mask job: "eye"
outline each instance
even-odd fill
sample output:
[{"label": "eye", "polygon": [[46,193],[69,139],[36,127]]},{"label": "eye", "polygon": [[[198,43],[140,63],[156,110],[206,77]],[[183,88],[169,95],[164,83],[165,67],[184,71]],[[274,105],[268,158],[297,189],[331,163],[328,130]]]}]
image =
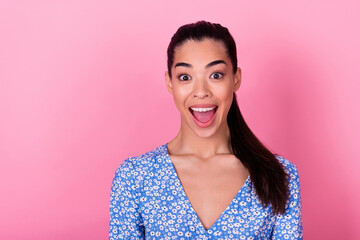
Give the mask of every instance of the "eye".
[{"label": "eye", "polygon": [[210,78],[219,79],[223,77],[223,74],[221,73],[216,72],[212,74],[211,74]]},{"label": "eye", "polygon": [[179,75],[178,78],[179,80],[183,81],[187,81],[191,79],[191,77],[190,76],[186,74],[181,74],[183,75]]}]

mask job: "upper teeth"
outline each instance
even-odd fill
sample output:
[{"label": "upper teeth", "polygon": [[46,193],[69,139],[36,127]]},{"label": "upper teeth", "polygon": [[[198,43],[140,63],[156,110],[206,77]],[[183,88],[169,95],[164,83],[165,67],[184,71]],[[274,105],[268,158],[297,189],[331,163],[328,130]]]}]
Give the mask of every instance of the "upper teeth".
[{"label": "upper teeth", "polygon": [[216,107],[205,108],[201,108],[191,107],[191,108],[193,111],[202,112],[210,111],[214,109]]}]

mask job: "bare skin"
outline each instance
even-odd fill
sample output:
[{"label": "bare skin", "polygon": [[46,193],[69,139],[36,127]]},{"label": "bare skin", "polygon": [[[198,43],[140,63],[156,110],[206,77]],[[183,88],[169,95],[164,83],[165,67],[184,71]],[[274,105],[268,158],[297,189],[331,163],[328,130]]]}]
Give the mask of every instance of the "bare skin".
[{"label": "bare skin", "polygon": [[[232,100],[232,94],[239,88],[241,80],[239,67],[234,75],[231,62],[222,43],[207,39],[200,41],[189,41],[185,43],[175,51],[174,63],[186,63],[185,66],[172,67],[172,79],[166,71],[165,78],[168,90],[173,95],[175,103],[181,114],[181,127],[176,137],[168,143],[168,151],[183,188],[191,204],[204,228],[209,229],[221,215],[241,188],[249,175],[248,171],[234,155],[230,143],[230,134],[226,119]],[[188,108],[195,104],[215,104],[217,108],[214,123],[207,127],[202,127],[196,124]],[[209,67],[209,63],[222,59],[223,62]],[[178,76],[186,76],[185,79]]]},{"label": "bare skin", "polygon": [[204,228],[207,230],[212,226],[228,206],[244,184],[249,174],[248,170],[241,163],[233,154],[227,153],[221,153],[207,158],[203,158],[192,154],[181,154],[173,155],[172,152],[182,152],[170,149],[177,149],[169,142],[168,149],[171,160],[175,168],[184,190],[191,204]]}]

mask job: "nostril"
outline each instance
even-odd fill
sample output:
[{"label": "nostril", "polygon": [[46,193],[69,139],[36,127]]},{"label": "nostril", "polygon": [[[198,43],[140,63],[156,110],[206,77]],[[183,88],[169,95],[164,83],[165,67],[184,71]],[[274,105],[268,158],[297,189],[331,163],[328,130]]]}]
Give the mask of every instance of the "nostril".
[{"label": "nostril", "polygon": [[201,98],[205,97],[209,97],[209,94],[207,93],[194,93],[194,97],[200,97]]}]

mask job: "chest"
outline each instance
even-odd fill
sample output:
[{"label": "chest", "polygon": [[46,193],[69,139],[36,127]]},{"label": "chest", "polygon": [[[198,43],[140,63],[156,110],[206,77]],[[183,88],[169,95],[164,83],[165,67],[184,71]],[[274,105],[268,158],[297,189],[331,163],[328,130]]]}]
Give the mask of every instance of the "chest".
[{"label": "chest", "polygon": [[[186,168],[180,169],[184,166],[178,165],[177,168],[179,175],[175,175],[175,168],[159,167],[160,170],[153,171],[145,176],[142,182],[139,195],[139,202],[142,218],[144,221],[145,231],[149,239],[159,236],[168,236],[170,240],[174,237],[188,239],[202,238],[207,239],[211,236],[215,238],[228,239],[239,239],[239,236],[251,236],[256,239],[270,236],[271,230],[274,220],[270,215],[268,209],[263,208],[256,198],[252,191],[250,181],[246,180],[245,183],[241,183],[230,185],[229,182],[244,180],[236,177],[240,176],[234,171],[235,176],[231,177],[232,173],[224,174],[218,171],[219,167],[212,170],[208,168],[203,169],[199,166],[194,170]],[[229,194],[229,184],[234,190],[233,195]],[[227,193],[227,203],[221,198]],[[205,173],[200,170],[207,170]],[[208,186],[213,184],[213,188]]]},{"label": "chest", "polygon": [[228,158],[224,157],[216,159],[216,161],[200,161],[197,159],[186,159],[179,157],[172,157],[172,162],[178,178],[181,183],[181,187],[196,214],[204,228],[208,229],[212,226],[234,199],[244,184],[249,174],[238,159],[229,157]]}]

